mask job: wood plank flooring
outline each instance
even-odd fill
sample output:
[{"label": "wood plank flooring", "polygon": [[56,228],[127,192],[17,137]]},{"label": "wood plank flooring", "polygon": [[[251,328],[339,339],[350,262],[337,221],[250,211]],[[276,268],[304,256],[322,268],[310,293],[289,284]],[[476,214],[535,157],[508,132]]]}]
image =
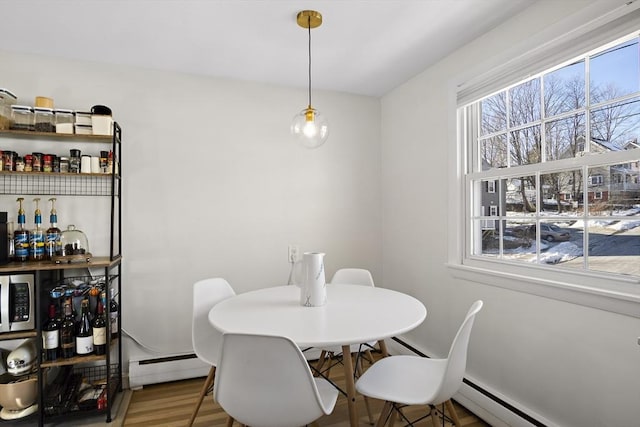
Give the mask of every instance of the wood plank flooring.
[{"label": "wood plank flooring", "polygon": [[[124,421],[124,427],[149,427],[154,426],[183,427],[187,424],[205,378],[200,378],[146,386],[142,389],[133,392]],[[225,426],[227,418],[225,413],[213,400],[212,395],[207,395],[204,400],[194,424],[195,427],[214,426]],[[320,418],[316,423],[321,427],[348,427],[347,399],[341,395],[332,414]],[[457,413],[463,427],[487,427],[488,425],[465,408],[454,402]],[[369,425],[368,418],[363,398],[359,397],[357,403],[360,422],[363,427]],[[338,366],[331,369],[331,379],[340,386],[344,386],[344,377],[342,367]],[[409,418],[414,418],[425,414],[425,409],[421,407],[406,408],[405,412]],[[382,402],[374,399],[370,399],[375,423],[382,408]],[[415,424],[416,427],[425,426],[432,426],[430,417]],[[401,425],[399,421],[396,426]]]}]

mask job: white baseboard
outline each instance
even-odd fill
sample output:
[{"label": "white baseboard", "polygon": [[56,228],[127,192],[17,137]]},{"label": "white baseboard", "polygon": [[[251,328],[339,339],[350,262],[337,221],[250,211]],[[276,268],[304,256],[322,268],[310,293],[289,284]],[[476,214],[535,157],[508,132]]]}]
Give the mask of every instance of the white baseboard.
[{"label": "white baseboard", "polygon": [[129,369],[128,376],[129,388],[136,390],[146,385],[207,376],[210,366],[197,358],[184,358],[190,355],[176,355],[154,359],[137,359],[129,361]]}]

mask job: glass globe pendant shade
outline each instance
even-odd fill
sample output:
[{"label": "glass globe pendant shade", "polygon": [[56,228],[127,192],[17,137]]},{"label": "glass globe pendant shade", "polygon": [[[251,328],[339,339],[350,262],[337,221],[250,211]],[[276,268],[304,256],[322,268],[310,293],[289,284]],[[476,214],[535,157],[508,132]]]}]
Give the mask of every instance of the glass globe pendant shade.
[{"label": "glass globe pendant shade", "polygon": [[324,144],[328,137],[329,133],[328,119],[318,111],[309,106],[296,115],[294,117],[291,127],[291,131],[297,142],[308,148],[317,148]]}]

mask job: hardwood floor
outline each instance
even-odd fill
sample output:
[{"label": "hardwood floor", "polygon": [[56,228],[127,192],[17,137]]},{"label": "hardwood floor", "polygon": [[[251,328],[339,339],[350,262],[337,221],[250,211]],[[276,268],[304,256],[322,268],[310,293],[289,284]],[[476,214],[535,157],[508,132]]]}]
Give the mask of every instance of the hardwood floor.
[{"label": "hardwood floor", "polygon": [[[154,426],[183,427],[187,424],[205,378],[201,378],[147,386],[142,389],[133,392],[124,421],[124,427],[149,427]],[[194,424],[195,427],[214,426],[225,426],[227,417],[223,410],[214,402],[212,397],[209,393],[204,400]],[[341,395],[332,414],[322,417],[317,421],[317,425],[323,427],[348,427],[348,414],[346,398]],[[485,427],[489,426],[465,408],[454,402],[455,408],[463,427]],[[362,427],[369,424],[364,401],[361,396],[357,401],[358,413]],[[331,378],[340,386],[344,384],[344,377],[341,367],[334,367],[331,372]],[[421,407],[406,408],[405,412],[410,419],[421,416],[427,412]],[[382,402],[371,398],[370,402],[375,422],[382,407]],[[423,426],[432,426],[430,417],[415,424],[416,427]],[[401,425],[399,421],[396,426]]]}]

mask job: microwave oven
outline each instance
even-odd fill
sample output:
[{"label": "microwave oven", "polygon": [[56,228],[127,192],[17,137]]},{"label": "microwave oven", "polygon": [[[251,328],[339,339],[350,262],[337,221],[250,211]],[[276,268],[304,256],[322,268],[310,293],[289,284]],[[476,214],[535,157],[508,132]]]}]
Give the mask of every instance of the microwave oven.
[{"label": "microwave oven", "polygon": [[15,275],[0,275],[0,333],[4,333],[34,329],[35,326],[34,274],[17,274]]}]

